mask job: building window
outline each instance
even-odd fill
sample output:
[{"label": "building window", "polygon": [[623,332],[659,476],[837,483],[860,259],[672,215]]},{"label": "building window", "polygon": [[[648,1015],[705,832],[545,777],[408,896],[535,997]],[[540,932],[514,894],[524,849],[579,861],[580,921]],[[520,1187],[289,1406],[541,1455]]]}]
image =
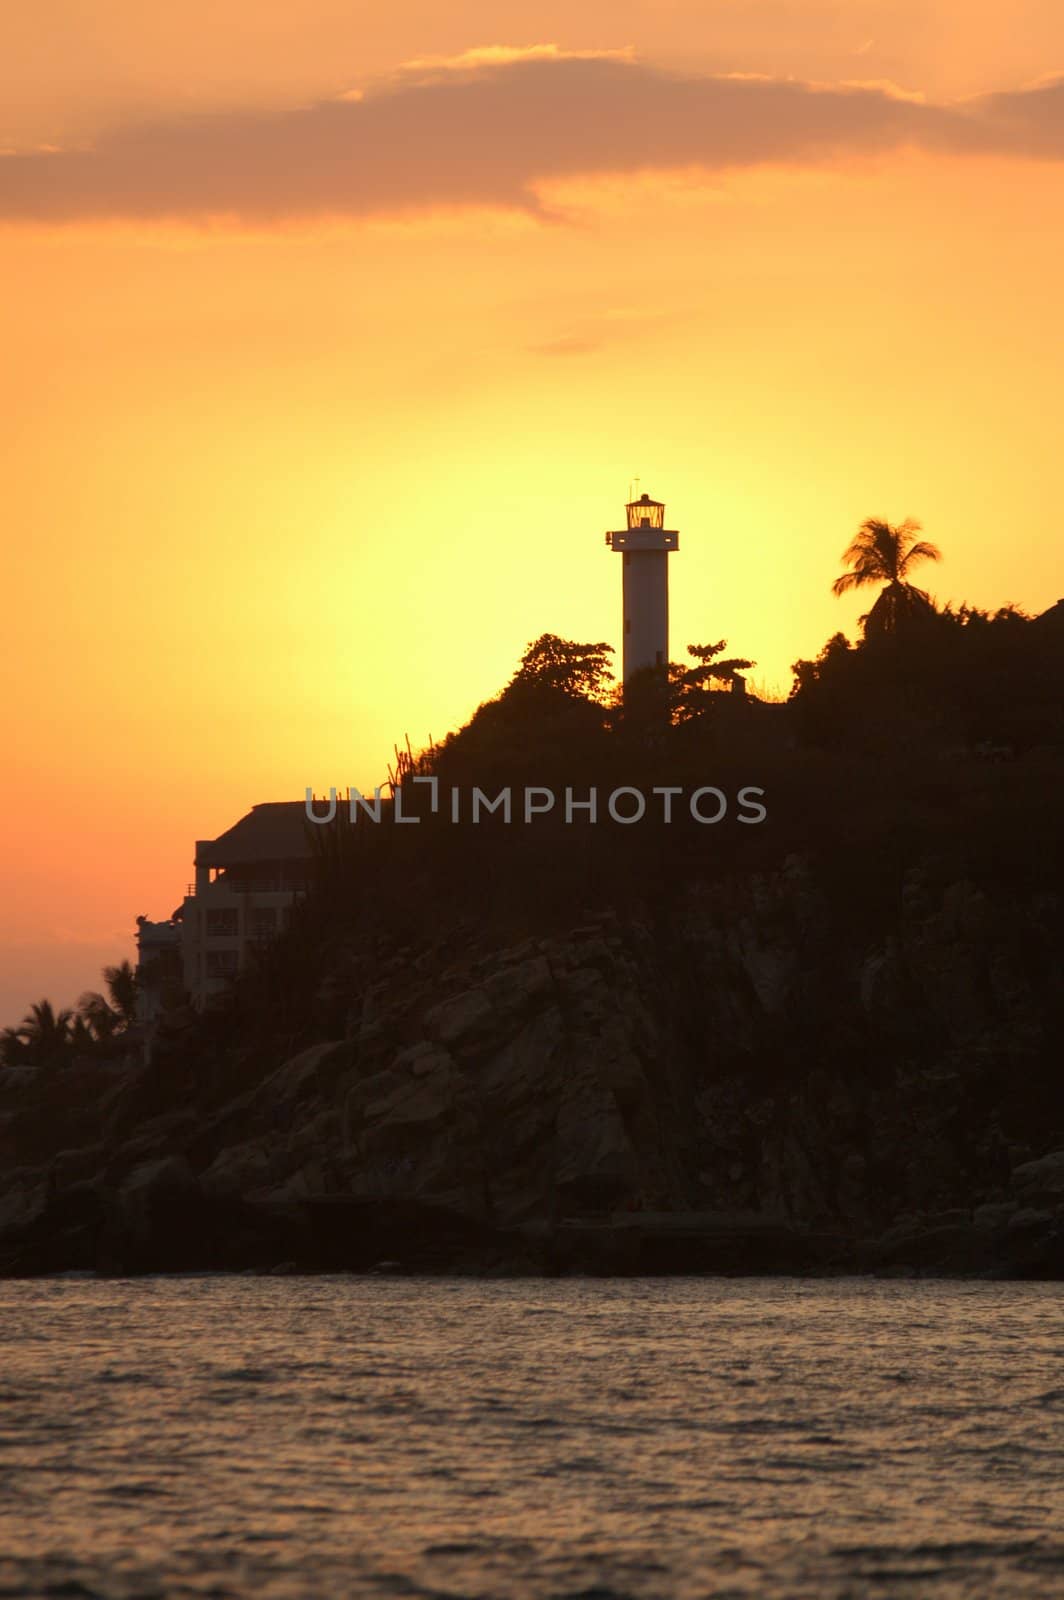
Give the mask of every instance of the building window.
[{"label": "building window", "polygon": [[217,936],[234,937],[238,935],[238,910],[235,906],[228,908],[210,908],[207,912],[207,919],[206,930],[208,936]]},{"label": "building window", "polygon": [[206,971],[207,977],[224,977],[231,976],[238,971],[238,953],[235,949],[209,950],[206,956]]},{"label": "building window", "polygon": [[268,937],[276,931],[277,923],[277,911],[275,907],[252,907],[250,913],[250,931],[253,937]]}]

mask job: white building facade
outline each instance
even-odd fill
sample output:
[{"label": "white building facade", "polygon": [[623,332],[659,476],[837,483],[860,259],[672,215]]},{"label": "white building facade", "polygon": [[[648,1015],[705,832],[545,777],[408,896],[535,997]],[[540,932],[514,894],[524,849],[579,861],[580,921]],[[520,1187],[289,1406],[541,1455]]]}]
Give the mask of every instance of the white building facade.
[{"label": "white building facade", "polygon": [[195,877],[177,914],[181,927],[181,949],[184,986],[193,1006],[202,1010],[214,996],[225,993],[235,977],[250,965],[256,949],[275,937],[286,924],[292,907],[308,888],[312,854],[304,801],[261,803],[218,839],[196,841]]}]

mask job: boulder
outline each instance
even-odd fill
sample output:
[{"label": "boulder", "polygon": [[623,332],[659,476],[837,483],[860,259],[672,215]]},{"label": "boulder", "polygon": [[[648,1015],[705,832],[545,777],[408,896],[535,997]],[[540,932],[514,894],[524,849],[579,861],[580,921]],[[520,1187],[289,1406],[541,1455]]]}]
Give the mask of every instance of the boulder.
[{"label": "boulder", "polygon": [[204,1194],[220,1196],[241,1195],[246,1197],[269,1187],[274,1168],[267,1142],[261,1138],[224,1148],[199,1178],[200,1186]]},{"label": "boulder", "polygon": [[428,1032],[442,1044],[465,1049],[479,1042],[490,1033],[496,1022],[496,1015],[484,988],[475,988],[461,993],[430,1008],[425,1014],[424,1023]]},{"label": "boulder", "polygon": [[299,1101],[326,1090],[351,1059],[344,1042],[326,1041],[309,1047],[287,1061],[266,1078],[255,1096],[258,1102],[269,1107],[272,1121],[282,1120]]},{"label": "boulder", "polygon": [[1012,1187],[1024,1204],[1032,1204],[1040,1200],[1064,1202],[1064,1150],[1058,1150],[1037,1159],[1026,1162],[1014,1169],[1011,1181]]}]

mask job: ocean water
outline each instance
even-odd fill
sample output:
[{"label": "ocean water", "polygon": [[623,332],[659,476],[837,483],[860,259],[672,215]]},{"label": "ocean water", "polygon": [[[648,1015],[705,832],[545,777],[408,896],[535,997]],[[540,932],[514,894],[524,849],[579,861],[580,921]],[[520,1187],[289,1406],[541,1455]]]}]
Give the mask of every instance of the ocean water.
[{"label": "ocean water", "polygon": [[136,1280],[53,1279],[0,1284],[0,1595],[284,1597],[682,1597],[975,1597],[1064,1596],[1064,1287],[1051,1285],[849,1280],[480,1280],[197,1277]]}]

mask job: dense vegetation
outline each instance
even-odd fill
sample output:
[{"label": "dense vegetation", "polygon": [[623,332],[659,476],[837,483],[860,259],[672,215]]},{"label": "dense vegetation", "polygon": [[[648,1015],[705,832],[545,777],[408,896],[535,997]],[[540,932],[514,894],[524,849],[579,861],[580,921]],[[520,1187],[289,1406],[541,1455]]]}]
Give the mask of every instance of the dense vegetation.
[{"label": "dense vegetation", "polygon": [[[440,745],[399,752],[376,822],[358,802],[308,830],[317,870],[288,927],[204,1014],[177,1002],[148,1027],[137,1020],[137,976],[124,964],[70,1013],[41,1002],[5,1037],[0,1147],[0,1273],[362,1267],[401,1258],[408,1270],[467,1270],[470,1261],[443,1228],[503,1229],[475,1251],[477,1270],[618,1270],[612,1230],[592,1232],[572,1257],[570,1225],[640,1212],[709,1229],[625,1258],[632,1270],[765,1270],[766,1226],[787,1222],[771,1270],[937,1270],[1064,1278],[1064,902],[1058,791],[1064,774],[1064,605],[1031,619],[1016,609],[943,608],[911,582],[913,569],[938,557],[913,524],[867,522],[848,549],[841,588],[869,588],[871,604],[855,644],[837,634],[815,658],[796,662],[790,699],[768,704],[744,687],[750,662],[714,637],[618,689],[608,646],[544,635],[529,645],[510,681]],[[741,804],[755,791],[764,819]]]},{"label": "dense vegetation", "polygon": [[[457,928],[484,940],[577,918],[587,906],[639,907],[666,921],[677,889],[696,878],[720,882],[773,867],[797,851],[813,861],[842,927],[873,928],[896,904],[902,872],[924,862],[940,873],[1015,889],[1061,885],[1057,790],[1064,754],[1064,607],[1032,619],[1016,608],[940,607],[911,581],[914,567],[940,558],[912,521],[895,526],[870,518],[849,545],[835,590],[878,589],[855,644],[838,632],[813,659],[796,661],[790,699],[774,705],[745,692],[746,657],[729,655],[725,639],[687,646],[688,661],[646,671],[620,692],[608,644],[572,642],[547,633],[528,646],[510,682],[443,742],[421,752],[398,751],[392,786],[417,827],[359,817],[312,829],[318,860],[317,885],[291,926],[236,988],[231,1005],[207,1024],[217,1032],[313,1034],[312,999],[330,948],[339,937],[416,941],[432,929]],[[32,1064],[116,1055],[135,1037],[135,977],[126,963],[105,972],[110,998],[87,994],[71,1012],[41,1001],[0,1042],[5,1064]],[[654,788],[671,785],[687,793],[710,784],[728,797],[728,810],[715,825],[698,822],[681,799],[666,826]],[[621,789],[641,791],[649,805],[639,827],[611,819],[606,798]],[[759,827],[743,824],[734,799],[745,785],[763,791],[767,817]],[[519,815],[525,785],[552,790],[555,806],[525,825]],[[511,788],[514,821],[483,808],[475,824],[469,816],[474,787],[490,799]],[[578,803],[598,790],[597,826]],[[436,813],[428,805],[430,776],[439,784]],[[452,790],[461,793],[457,823],[448,806]],[[568,790],[577,804],[567,822],[562,801]]]},{"label": "dense vegetation", "polygon": [[[639,909],[667,926],[677,894],[694,881],[727,884],[776,867],[796,852],[812,863],[838,926],[860,937],[874,932],[896,912],[904,872],[922,865],[944,882],[968,878],[1005,894],[1062,887],[1057,788],[1064,766],[1064,616],[1029,618],[1017,609],[941,608],[909,582],[915,562],[938,558],[934,547],[916,539],[917,525],[870,521],[845,553],[850,569],[838,587],[880,586],[855,644],[836,634],[815,659],[796,661],[789,701],[769,704],[743,691],[748,659],[728,654],[726,640],[688,646],[688,661],[645,672],[620,694],[607,645],[543,636],[529,645],[510,682],[445,741],[421,752],[398,751],[392,785],[420,825],[404,827],[344,818],[315,833],[319,884],[285,939],[241,985],[232,1025],[297,1037],[312,1024],[312,997],[336,940],[415,948],[436,935],[485,943],[570,924],[590,908]],[[667,785],[689,792],[711,784],[729,796],[729,812],[713,826],[696,822],[681,799],[666,826],[653,789]],[[617,788],[641,790],[649,806],[638,827],[611,820],[605,800]],[[762,789],[768,818],[759,826],[743,825],[734,800],[744,785]],[[490,799],[511,788],[513,821],[482,809],[476,825],[468,817],[474,786]],[[549,788],[556,804],[526,825],[518,817],[524,786]],[[599,793],[597,826],[577,806],[567,822],[563,796],[586,800],[592,787]],[[429,807],[429,776],[439,780],[439,811]],[[447,796],[459,792],[460,822],[453,822]]]},{"label": "dense vegetation", "polygon": [[47,998],[33,1004],[19,1026],[5,1028],[0,1036],[0,1057],[6,1065],[48,1066],[67,1057],[82,1055],[113,1057],[124,1052],[127,1045],[127,1035],[136,1023],[137,977],[131,963],[127,960],[105,967],[102,972],[108,995],[89,990],[81,996],[75,1008],[56,1009]]}]

